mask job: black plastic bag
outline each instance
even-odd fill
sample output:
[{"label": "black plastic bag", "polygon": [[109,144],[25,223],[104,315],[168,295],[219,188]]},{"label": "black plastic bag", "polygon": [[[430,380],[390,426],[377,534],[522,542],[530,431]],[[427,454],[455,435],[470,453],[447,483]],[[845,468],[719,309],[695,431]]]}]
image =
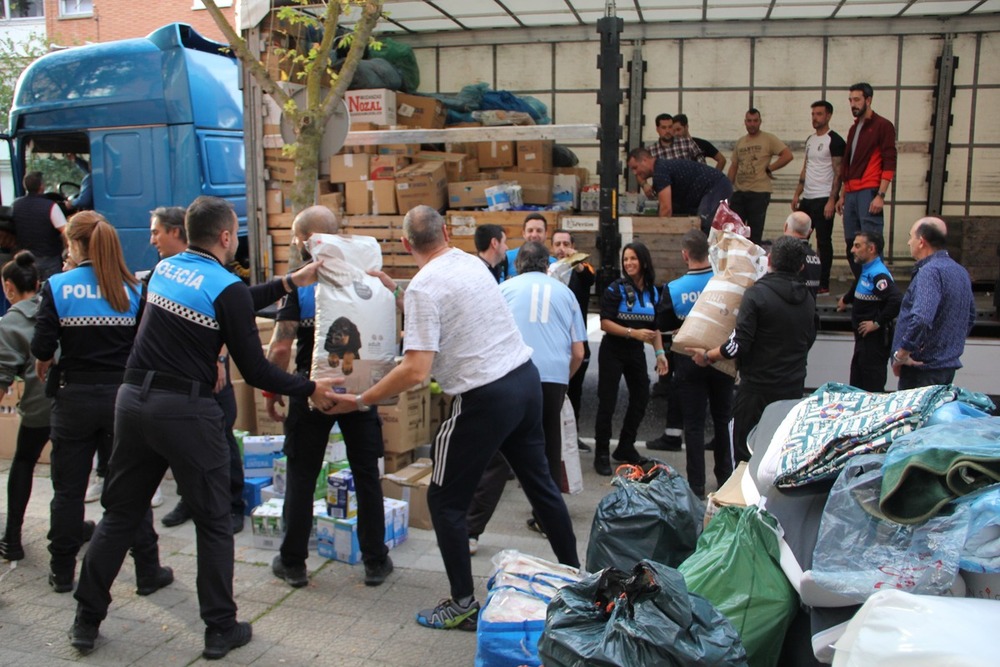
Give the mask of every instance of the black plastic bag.
[{"label": "black plastic bag", "polygon": [[705,505],[691,490],[686,480],[669,466],[658,464],[643,476],[636,478],[618,475],[611,481],[617,488],[601,500],[595,511],[586,558],[586,570],[593,572],[609,567],[628,569],[645,558],[674,567],[678,566],[695,550],[702,527]]},{"label": "black plastic bag", "polygon": [[678,666],[734,667],[747,665],[746,654],[738,635],[729,621],[705,599],[688,591],[683,578],[675,569],[644,559],[629,572],[610,568],[561,589],[548,606],[545,629],[539,642],[539,656],[546,667],[611,666],[625,667]]}]

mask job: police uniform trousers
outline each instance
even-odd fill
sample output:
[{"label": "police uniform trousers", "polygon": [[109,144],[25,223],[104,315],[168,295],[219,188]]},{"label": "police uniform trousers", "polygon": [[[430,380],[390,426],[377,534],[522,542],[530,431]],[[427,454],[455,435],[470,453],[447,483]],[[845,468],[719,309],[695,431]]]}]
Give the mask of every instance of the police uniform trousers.
[{"label": "police uniform trousers", "polygon": [[443,422],[432,446],[434,467],[428,493],[429,510],[454,600],[472,596],[475,589],[470,560],[466,514],[483,472],[498,451],[503,454],[518,478],[537,518],[545,528],[551,546],[559,562],[578,568],[579,562],[571,519],[559,489],[549,473],[545,450],[545,439],[542,422],[542,388],[537,368],[529,361],[498,380],[454,396],[450,417]]},{"label": "police uniform trousers", "polygon": [[243,491],[244,487],[244,474],[240,447],[233,430],[237,417],[237,405],[233,385],[228,380],[224,387],[216,395],[216,399],[222,408],[226,422],[226,437],[229,448],[230,462],[231,513],[235,515],[242,515],[244,511]]},{"label": "police uniform trousers", "polygon": [[687,479],[692,489],[697,495],[704,496],[706,484],[705,459],[705,436],[706,402],[709,406],[712,418],[714,435],[714,474],[719,488],[733,472],[733,456],[730,442],[729,425],[732,416],[734,378],[714,368],[701,368],[687,355],[675,354],[673,358],[679,398],[682,406],[684,438],[686,447]]},{"label": "police uniform trousers", "polygon": [[864,336],[857,332],[855,323],[855,345],[851,362],[850,373],[850,381],[851,385],[869,392],[884,392],[887,378],[887,370],[890,353],[891,341],[886,341],[886,332],[881,328]]},{"label": "police uniform trousers", "polygon": [[78,615],[85,620],[97,623],[105,617],[111,600],[110,589],[135,534],[150,516],[149,503],[168,466],[172,469],[181,495],[192,513],[196,534],[197,562],[197,589],[201,617],[210,631],[227,631],[236,624],[236,606],[233,596],[234,542],[230,512],[230,456],[225,434],[225,415],[209,386],[191,381],[188,393],[151,387],[155,373],[148,371],[143,385],[123,384],[118,392],[115,416],[115,446],[102,501],[106,511],[88,548],[75,596],[79,603]]},{"label": "police uniform trousers", "polygon": [[[85,515],[84,498],[89,481],[94,456],[97,450],[113,439],[115,427],[115,402],[119,384],[92,384],[76,381],[88,379],[82,373],[75,379],[66,374],[67,383],[58,390],[51,412],[51,436],[53,444],[51,459],[51,475],[54,494],[50,506],[50,531],[48,535],[51,571],[58,576],[70,576],[75,574],[77,555],[82,544],[82,527]],[[143,575],[154,574],[159,566],[157,556],[156,535],[150,524],[148,530],[134,531],[129,535],[126,547],[133,545],[137,571]],[[149,510],[148,499],[144,509]]]},{"label": "police uniform trousers", "polygon": [[644,344],[637,340],[628,340],[605,334],[598,351],[598,405],[595,428],[596,453],[608,453],[612,431],[612,422],[615,412],[621,379],[624,375],[628,394],[628,402],[619,438],[619,446],[629,447],[634,445],[649,399],[649,379]]},{"label": "police uniform trousers", "polygon": [[331,430],[337,422],[343,434],[355,486],[358,506],[358,537],[364,563],[380,563],[389,551],[384,543],[385,534],[383,496],[379,479],[378,460],[383,454],[383,442],[380,421],[376,410],[338,415],[329,415],[310,409],[307,397],[290,397],[285,425],[284,453],[287,457],[287,476],[284,512],[286,531],[280,550],[282,561],[288,566],[304,565],[308,554],[308,544],[313,524],[313,505],[317,480],[324,460]]}]

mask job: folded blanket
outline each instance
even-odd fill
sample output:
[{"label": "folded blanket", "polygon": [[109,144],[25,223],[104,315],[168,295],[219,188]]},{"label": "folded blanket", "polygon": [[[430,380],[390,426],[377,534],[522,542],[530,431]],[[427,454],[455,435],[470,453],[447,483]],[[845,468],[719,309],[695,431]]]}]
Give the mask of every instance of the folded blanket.
[{"label": "folded blanket", "polygon": [[952,500],[1000,481],[1000,417],[978,418],[924,428],[900,438],[889,448],[884,467],[879,509],[887,516],[898,523],[909,524],[920,523],[935,515],[939,509]]},{"label": "folded blanket", "polygon": [[961,401],[978,408],[992,411],[993,405],[987,396],[950,385],[939,385],[885,394],[870,393],[841,383],[827,383],[801,402],[786,418],[775,436],[780,442],[770,444],[776,455],[774,484],[780,488],[793,488],[836,477],[850,458],[862,454],[884,452],[895,439],[922,426],[938,408],[951,401]]}]

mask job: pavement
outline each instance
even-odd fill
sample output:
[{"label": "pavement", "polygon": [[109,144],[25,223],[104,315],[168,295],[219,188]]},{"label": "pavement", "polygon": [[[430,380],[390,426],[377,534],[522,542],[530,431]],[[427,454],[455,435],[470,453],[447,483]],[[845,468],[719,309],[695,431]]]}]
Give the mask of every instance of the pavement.
[{"label": "pavement", "polygon": [[[379,665],[399,667],[473,665],[476,651],[475,632],[426,630],[415,622],[415,613],[448,596],[448,584],[433,533],[411,528],[408,541],[391,551],[396,570],[381,587],[365,587],[362,564],[353,566],[312,555],[307,562],[310,585],[295,590],[273,576],[269,565],[276,552],[253,547],[248,519],[245,530],[236,536],[234,589],[240,619],[253,623],[254,640],[213,664],[266,666],[333,665],[345,667]],[[127,559],[111,591],[113,602],[94,651],[85,657],[70,646],[67,634],[74,617],[75,601],[70,594],[56,594],[47,586],[49,505],[52,495],[48,465],[38,464],[23,533],[26,556],[14,569],[0,560],[0,665],[60,666],[69,664],[160,666],[202,664],[203,625],[199,617],[196,590],[196,550],[193,523],[167,529],[158,522],[177,502],[175,483],[166,479],[161,486],[165,501],[155,512],[162,564],[174,568],[176,582],[148,597],[137,596],[131,559]],[[555,558],[546,540],[524,525],[530,514],[529,504],[516,482],[510,482],[472,560],[479,601],[484,602],[492,557],[504,549],[515,549],[544,558]],[[580,559],[584,562],[594,508],[611,489],[609,479],[593,473],[593,453],[580,453],[585,491],[566,498],[577,536]],[[592,345],[594,361],[586,377],[580,429],[584,442],[592,443],[593,417],[596,411],[596,345]],[[652,440],[662,432],[664,405],[663,399],[652,399],[639,438]],[[684,452],[655,452],[658,458],[683,471],[685,467]],[[86,518],[100,521],[102,511],[99,502],[86,505]],[[0,488],[5,488],[10,461],[0,461]],[[617,435],[625,403],[623,390],[613,426]],[[591,340],[598,342],[601,334],[591,326]],[[639,442],[639,452],[650,454]]]}]

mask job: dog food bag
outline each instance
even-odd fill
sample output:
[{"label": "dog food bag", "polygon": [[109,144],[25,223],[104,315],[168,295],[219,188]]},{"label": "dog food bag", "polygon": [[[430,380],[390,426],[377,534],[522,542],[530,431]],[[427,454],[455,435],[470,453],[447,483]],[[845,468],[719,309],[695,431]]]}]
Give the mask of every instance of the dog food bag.
[{"label": "dog food bag", "polygon": [[[396,351],[396,309],[394,296],[377,278],[368,274],[369,270],[380,270],[382,266],[381,250],[376,238],[343,234],[314,234],[307,243],[310,254],[322,262],[316,292],[315,337],[311,374],[313,380],[334,377],[345,379],[337,390],[349,394],[359,394],[375,384],[394,367]],[[384,403],[395,403],[398,399],[394,397]]]}]

